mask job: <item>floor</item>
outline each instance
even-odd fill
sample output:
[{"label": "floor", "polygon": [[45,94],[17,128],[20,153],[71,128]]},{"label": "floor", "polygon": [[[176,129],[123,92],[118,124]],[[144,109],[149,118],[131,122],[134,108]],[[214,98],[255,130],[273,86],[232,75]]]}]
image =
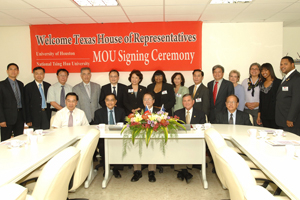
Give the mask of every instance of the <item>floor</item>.
[{"label": "floor", "polygon": [[156,170],[156,182],[152,183],[148,182],[148,174],[147,169],[143,169],[143,177],[137,182],[132,182],[130,181],[133,175],[133,168],[125,167],[123,171],[120,172],[123,178],[117,179],[113,176],[106,189],[101,188],[103,177],[103,170],[99,169],[98,173],[90,187],[86,189],[82,186],[73,193],[69,193],[69,198],[87,198],[91,200],[130,200],[134,199],[139,200],[178,200],[176,199],[185,200],[194,200],[198,199],[211,200],[216,200],[229,199],[229,194],[228,190],[223,190],[219,181],[216,175],[212,173],[212,164],[208,164],[207,172],[208,190],[203,189],[203,184],[200,175],[200,170],[194,169],[190,171],[193,175],[192,181],[188,184],[184,181],[177,180],[177,172],[169,167],[164,167],[164,172],[160,173]]}]

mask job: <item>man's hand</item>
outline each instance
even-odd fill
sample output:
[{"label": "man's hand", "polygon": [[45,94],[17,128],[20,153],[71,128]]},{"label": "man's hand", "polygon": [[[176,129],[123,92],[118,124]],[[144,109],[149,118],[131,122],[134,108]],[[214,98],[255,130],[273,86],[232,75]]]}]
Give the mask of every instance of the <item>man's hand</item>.
[{"label": "man's hand", "polygon": [[30,122],[26,124],[28,125],[26,126],[31,127],[32,126],[32,122]]},{"label": "man's hand", "polygon": [[293,127],[294,126],[292,121],[287,120],[286,123],[288,127]]},{"label": "man's hand", "polygon": [[7,127],[6,122],[1,122],[0,125],[2,127]]}]

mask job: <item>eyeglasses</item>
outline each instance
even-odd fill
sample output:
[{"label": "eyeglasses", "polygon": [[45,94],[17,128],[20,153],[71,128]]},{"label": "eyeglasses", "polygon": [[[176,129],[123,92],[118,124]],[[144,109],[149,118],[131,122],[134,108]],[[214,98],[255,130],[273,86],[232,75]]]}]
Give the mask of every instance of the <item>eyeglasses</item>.
[{"label": "eyeglasses", "polygon": [[149,98],[147,99],[143,99],[143,101],[152,101],[154,99]]},{"label": "eyeglasses", "polygon": [[230,101],[226,102],[226,104],[236,104],[238,102],[233,101]]}]

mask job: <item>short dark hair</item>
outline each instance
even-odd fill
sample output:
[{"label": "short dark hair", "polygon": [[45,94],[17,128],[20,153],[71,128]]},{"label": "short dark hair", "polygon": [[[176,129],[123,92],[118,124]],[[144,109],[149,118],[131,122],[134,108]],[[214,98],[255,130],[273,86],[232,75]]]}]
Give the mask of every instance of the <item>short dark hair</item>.
[{"label": "short dark hair", "polygon": [[83,67],[82,69],[81,67],[80,73],[82,73],[82,71],[86,70],[90,70],[88,71],[91,72],[91,69],[88,67]]},{"label": "short dark hair", "polygon": [[66,72],[68,76],[69,74],[69,73],[66,69],[63,68],[59,69],[58,69],[56,73],[57,77],[59,73],[62,72]]},{"label": "short dark hair", "polygon": [[215,65],[212,69],[212,74],[214,71],[215,70],[219,68],[223,71],[221,72],[224,73],[224,67],[221,65]]},{"label": "short dark hair", "polygon": [[165,74],[162,70],[156,70],[153,75],[151,80],[153,84],[154,82],[155,84],[155,76],[158,75],[162,75],[163,77],[163,83],[166,83],[167,81]]},{"label": "short dark hair", "polygon": [[119,77],[119,73],[116,69],[112,69],[111,71],[110,69],[109,76],[112,72],[116,72],[118,75]]},{"label": "short dark hair", "polygon": [[105,97],[106,100],[107,96],[111,96],[110,95],[114,96],[115,100],[117,100],[117,98],[115,94],[113,93],[108,93]]},{"label": "short dark hair", "polygon": [[191,94],[184,94],[182,98],[182,99],[186,97],[190,96],[192,100],[194,100]]},{"label": "short dark hair", "polygon": [[[256,63],[252,63],[249,68],[249,77],[251,77],[251,73],[250,72],[252,67],[254,66],[258,66],[259,70],[261,70],[261,67],[259,63],[255,62]],[[260,74],[258,76],[260,79]]]},{"label": "short dark hair", "polygon": [[199,69],[195,69],[192,74],[194,75],[195,72],[200,72],[202,76],[204,76],[204,72],[203,71]]},{"label": "short dark hair", "polygon": [[39,66],[38,66],[33,69],[33,73],[37,70],[43,70],[44,74],[45,73],[45,69]]},{"label": "short dark hair", "polygon": [[145,95],[150,95],[155,101],[155,97],[153,93],[151,92],[146,92],[145,94],[144,92],[143,99]]},{"label": "short dark hair", "polygon": [[177,75],[180,75],[181,77],[182,83],[181,81],[181,86],[184,86],[185,82],[185,79],[182,73],[178,72],[177,72],[173,74],[171,78],[171,81],[174,88],[175,86],[174,80]]},{"label": "short dark hair", "polygon": [[226,101],[227,103],[227,99],[232,96],[233,98],[234,96],[237,100],[237,103],[239,103],[239,99],[236,95],[232,94],[228,96],[227,95]]},{"label": "short dark hair", "polygon": [[143,74],[138,70],[132,70],[131,73],[130,73],[128,78],[129,82],[131,82],[131,78],[133,74],[135,74],[139,77],[140,81],[139,83],[141,83],[143,79]]},{"label": "short dark hair", "polygon": [[19,66],[17,64],[13,63],[9,63],[7,66],[7,71],[11,65],[15,65],[19,71]]},{"label": "short dark hair", "polygon": [[283,59],[287,59],[290,63],[294,63],[294,59],[292,57],[288,56],[284,56],[281,60]]},{"label": "short dark hair", "polygon": [[[260,71],[261,73],[263,69],[265,69],[269,71],[272,79],[275,80],[277,78],[274,72],[274,70],[271,64],[269,63],[266,63],[262,64]],[[266,80],[261,74],[261,78],[263,82]]]},{"label": "short dark hair", "polygon": [[78,101],[79,99],[78,95],[74,92],[71,92],[67,93],[67,94],[65,98],[66,100],[68,96],[76,96],[76,100]]}]

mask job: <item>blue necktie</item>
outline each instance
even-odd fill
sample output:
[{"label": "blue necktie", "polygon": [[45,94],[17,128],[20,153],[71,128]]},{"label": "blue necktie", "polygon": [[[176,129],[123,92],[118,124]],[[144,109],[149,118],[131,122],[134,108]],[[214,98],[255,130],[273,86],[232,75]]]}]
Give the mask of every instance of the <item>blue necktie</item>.
[{"label": "blue necktie", "polygon": [[42,84],[40,82],[39,87],[39,91],[41,95],[42,99],[42,109],[46,108],[46,103],[44,93],[42,88]]},{"label": "blue necktie", "polygon": [[112,125],[114,124],[113,114],[113,110],[108,111],[110,112],[109,117],[110,121],[109,119],[109,124]]}]

